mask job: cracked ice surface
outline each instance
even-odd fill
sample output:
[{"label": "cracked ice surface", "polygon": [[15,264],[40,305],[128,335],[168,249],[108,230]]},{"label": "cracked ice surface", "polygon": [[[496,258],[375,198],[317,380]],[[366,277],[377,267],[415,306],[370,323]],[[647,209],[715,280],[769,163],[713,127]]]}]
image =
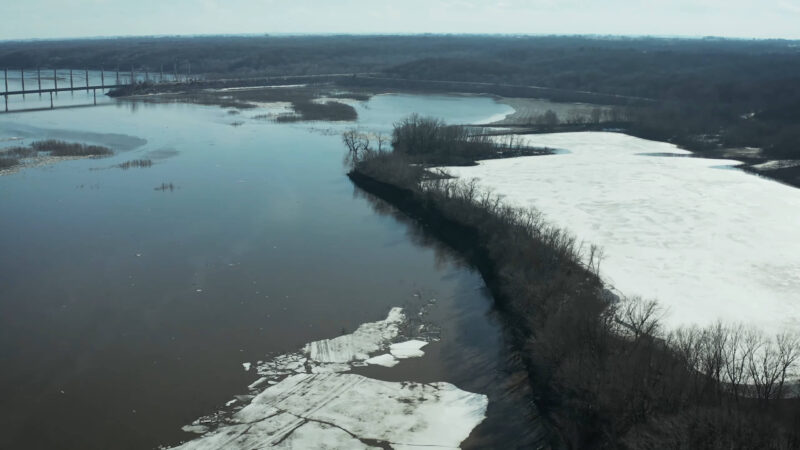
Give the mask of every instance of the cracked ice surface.
[{"label": "cracked ice surface", "polygon": [[568,229],[580,239],[602,246],[606,255],[601,265],[602,276],[626,295],[657,299],[667,310],[666,324],[672,327],[692,323],[706,325],[718,320],[749,323],[771,332],[782,329],[791,331],[800,328],[800,206],[800,190],[737,170],[723,169],[739,163],[732,160],[647,156],[642,153],[690,154],[670,144],[645,140],[617,133],[586,132],[520,136],[527,144],[569,150],[569,154],[562,154],[483,161],[478,166],[446,168],[450,173],[463,179],[478,178],[480,186],[493,190],[511,205],[538,208],[554,224]]},{"label": "cracked ice surface", "polygon": [[[352,334],[309,343],[300,352],[281,355],[258,365],[257,372],[261,377],[250,385],[251,392],[267,384],[266,389],[253,397],[249,404],[229,417],[220,412],[198,420],[183,430],[206,434],[175,448],[183,450],[286,448],[409,448],[420,446],[433,446],[441,448],[456,448],[485,417],[488,400],[486,396],[463,391],[448,383],[385,382],[356,375],[343,373],[358,365],[372,364],[393,367],[400,359],[425,355],[420,349],[429,342],[417,339],[394,343],[406,318],[401,308],[393,308],[385,320],[363,324]],[[370,354],[383,353],[370,358]]]},{"label": "cracked ice surface", "polygon": [[206,450],[226,448],[248,449],[269,447],[314,448],[381,448],[377,445],[402,446],[433,446],[441,448],[456,448],[483,419],[487,406],[487,398],[482,395],[465,392],[448,383],[434,383],[430,384],[380,381],[353,374],[297,374],[261,393],[246,407],[235,414],[229,424],[196,440],[190,441],[177,448],[183,450]]},{"label": "cracked ice surface", "polygon": [[405,318],[401,308],[393,308],[386,319],[381,321],[362,324],[354,333],[310,343],[305,346],[304,351],[309,354],[311,360],[323,363],[346,363],[358,360],[365,360],[369,358],[369,354],[379,350],[381,345],[396,337],[399,332],[399,327],[403,322]]}]

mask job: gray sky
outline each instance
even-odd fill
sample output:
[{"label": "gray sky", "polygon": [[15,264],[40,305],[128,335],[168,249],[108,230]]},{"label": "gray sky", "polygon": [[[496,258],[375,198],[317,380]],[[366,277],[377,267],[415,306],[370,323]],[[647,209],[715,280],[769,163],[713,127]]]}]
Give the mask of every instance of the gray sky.
[{"label": "gray sky", "polygon": [[287,0],[3,0],[0,4],[0,40],[9,39],[136,35],[288,33],[493,33],[653,35],[710,36],[800,39],[800,0],[611,0],[599,1],[577,0]]}]

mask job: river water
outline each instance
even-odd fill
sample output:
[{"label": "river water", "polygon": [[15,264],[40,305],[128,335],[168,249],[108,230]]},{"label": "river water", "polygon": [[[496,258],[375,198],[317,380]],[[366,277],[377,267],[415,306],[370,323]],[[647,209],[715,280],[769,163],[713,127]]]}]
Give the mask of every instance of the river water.
[{"label": "river water", "polygon": [[[255,366],[275,355],[295,352],[309,342],[353,333],[361,324],[383,320],[393,307],[402,307],[409,316],[418,312],[430,333],[423,357],[402,360],[395,368],[372,365],[352,368],[350,372],[380,381],[444,382],[489,399],[485,417],[463,443],[462,447],[529,447],[542,435],[523,373],[509,349],[498,318],[479,275],[392,208],[359,192],[346,178],[339,133],[349,125],[321,123],[283,125],[251,118],[264,111],[250,110],[235,114],[218,107],[178,104],[107,103],[96,107],[0,115],[0,146],[17,145],[46,137],[107,145],[116,151],[111,158],[64,161],[0,176],[0,438],[0,448],[127,449],[170,447],[198,437],[181,428],[206,415],[231,415],[247,398],[231,402],[259,378]],[[356,104],[361,128],[388,131],[394,121],[414,112],[438,116],[452,123],[476,123],[510,112],[509,108],[482,97],[384,95]],[[143,157],[154,161],[151,168],[121,170],[114,165]]]}]

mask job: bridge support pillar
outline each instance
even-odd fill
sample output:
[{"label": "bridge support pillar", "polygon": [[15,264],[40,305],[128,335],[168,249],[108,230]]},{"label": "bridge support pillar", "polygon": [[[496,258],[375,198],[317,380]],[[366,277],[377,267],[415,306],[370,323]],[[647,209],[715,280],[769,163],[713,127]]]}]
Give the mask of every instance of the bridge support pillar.
[{"label": "bridge support pillar", "polygon": [[87,94],[89,91],[89,78],[88,69],[89,68],[85,69],[85,73],[86,89]]},{"label": "bridge support pillar", "polygon": [[57,95],[58,90],[57,75],[57,71],[55,68],[53,71],[54,82],[54,86],[56,94]]},{"label": "bridge support pillar", "polygon": [[41,76],[40,69],[41,68],[37,67],[37,75],[38,85],[39,95],[41,98]]},{"label": "bridge support pillar", "polygon": [[54,92],[50,91],[50,108],[52,109],[54,108],[53,101],[53,93]]},{"label": "bridge support pillar", "polygon": [[8,69],[4,69],[5,90],[4,92],[8,92]]},{"label": "bridge support pillar", "polygon": [[[20,69],[22,91],[25,91],[25,82],[24,73],[24,69]],[[25,98],[25,94],[23,92],[23,99]]]},{"label": "bridge support pillar", "polygon": [[102,66],[101,67],[101,88],[104,88],[104,70]]},{"label": "bridge support pillar", "polygon": [[93,89],[93,100],[95,106],[97,104],[96,93],[96,89]]},{"label": "bridge support pillar", "polygon": [[73,72],[73,71],[71,68],[69,73],[70,79],[70,88],[73,89],[74,89]]}]

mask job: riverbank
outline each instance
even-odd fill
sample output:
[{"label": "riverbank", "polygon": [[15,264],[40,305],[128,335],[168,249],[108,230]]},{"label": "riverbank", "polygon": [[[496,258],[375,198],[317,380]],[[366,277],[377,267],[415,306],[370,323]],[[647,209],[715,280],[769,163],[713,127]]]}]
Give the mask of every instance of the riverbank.
[{"label": "riverbank", "polygon": [[[554,447],[583,448],[644,448],[667,447],[704,448],[783,448],[798,438],[791,425],[798,416],[784,397],[787,371],[777,376],[781,381],[766,389],[759,372],[743,373],[732,379],[725,374],[738,364],[748,365],[747,358],[736,352],[743,343],[742,331],[724,325],[665,334],[660,323],[658,304],[630,298],[617,301],[607,293],[597,273],[597,252],[581,247],[573,236],[544,222],[538,212],[505,206],[498,198],[485,194],[473,183],[419,178],[419,168],[403,165],[400,158],[384,151],[358,160],[348,177],[359,187],[382,198],[424,225],[429,231],[464,254],[481,273],[508,328],[514,332],[516,349],[528,368],[532,386],[537,395],[537,405],[549,421]],[[748,348],[752,364],[766,352],[778,351],[774,341],[761,339],[757,347]]]}]

